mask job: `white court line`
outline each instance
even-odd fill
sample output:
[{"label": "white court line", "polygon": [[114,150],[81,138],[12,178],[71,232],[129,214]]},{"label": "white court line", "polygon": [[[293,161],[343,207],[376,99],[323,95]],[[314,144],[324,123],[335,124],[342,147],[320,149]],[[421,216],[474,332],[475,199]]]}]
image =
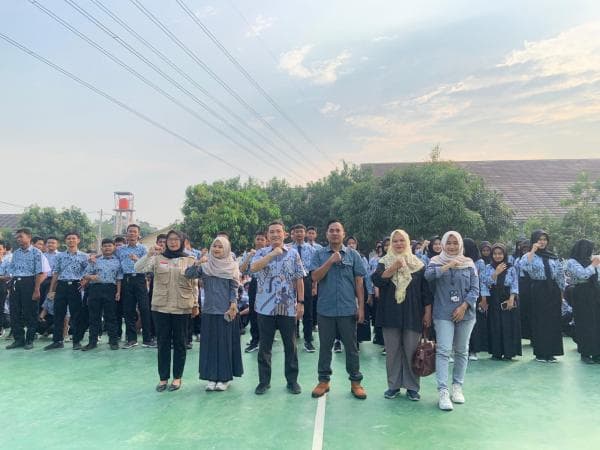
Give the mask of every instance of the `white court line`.
[{"label": "white court line", "polygon": [[326,401],[327,394],[325,394],[319,398],[317,404],[317,409],[316,411],[314,428],[312,450],[322,450],[323,446],[324,422],[325,417]]}]

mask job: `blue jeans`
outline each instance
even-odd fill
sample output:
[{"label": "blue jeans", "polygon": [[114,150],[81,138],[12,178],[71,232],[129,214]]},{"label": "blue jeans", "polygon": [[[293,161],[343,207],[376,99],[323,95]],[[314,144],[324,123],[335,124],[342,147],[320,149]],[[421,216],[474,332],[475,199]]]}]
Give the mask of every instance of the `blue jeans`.
[{"label": "blue jeans", "polygon": [[453,384],[457,384],[462,386],[468,363],[468,348],[470,335],[475,323],[475,319],[464,320],[457,323],[447,320],[434,320],[435,331],[437,340],[436,345],[436,377],[438,386],[438,390],[447,389],[449,360],[452,350],[454,350]]}]

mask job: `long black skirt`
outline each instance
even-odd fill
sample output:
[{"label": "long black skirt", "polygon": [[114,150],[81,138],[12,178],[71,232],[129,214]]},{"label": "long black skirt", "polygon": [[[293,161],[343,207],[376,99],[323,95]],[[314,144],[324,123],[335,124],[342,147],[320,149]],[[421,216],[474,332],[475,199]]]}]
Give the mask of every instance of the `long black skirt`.
[{"label": "long black skirt", "polygon": [[518,355],[522,355],[521,336],[521,326],[518,302],[514,302],[517,307],[510,310],[502,310],[500,305],[510,297],[510,288],[505,286],[500,287],[493,287],[491,291],[491,295],[488,300],[489,304],[488,313],[489,337],[489,353],[496,357],[500,357],[511,358]]},{"label": "long black skirt", "polygon": [[532,339],[531,320],[531,281],[530,276],[526,275],[519,278],[519,295],[518,297],[520,313],[521,335],[523,339]]},{"label": "long black skirt", "polygon": [[480,298],[477,302],[476,315],[476,322],[472,331],[469,342],[469,353],[475,353],[488,351],[489,347],[488,318],[488,313],[479,311]]},{"label": "long black skirt", "polygon": [[563,355],[563,350],[561,313],[562,295],[559,287],[556,282],[543,280],[531,280],[530,283],[532,345],[535,357],[548,357],[552,356]]},{"label": "long black skirt", "polygon": [[200,352],[199,367],[200,379],[205,380],[226,382],[231,380],[235,377],[241,377],[243,373],[242,355],[241,350],[239,317],[228,323],[222,315],[207,314],[202,316],[202,329],[200,341]]},{"label": "long black skirt", "polygon": [[575,286],[573,292],[573,308],[575,324],[575,336],[579,353],[584,356],[600,356],[600,286],[594,282],[587,282]]}]

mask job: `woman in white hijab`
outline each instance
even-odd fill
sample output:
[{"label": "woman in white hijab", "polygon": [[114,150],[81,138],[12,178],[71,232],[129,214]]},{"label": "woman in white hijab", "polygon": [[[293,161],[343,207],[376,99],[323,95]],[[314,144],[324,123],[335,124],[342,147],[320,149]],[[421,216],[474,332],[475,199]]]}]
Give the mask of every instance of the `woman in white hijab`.
[{"label": "woman in white hijab", "polygon": [[226,391],[233,377],[240,377],[243,373],[240,338],[240,329],[237,305],[238,288],[240,276],[238,265],[231,255],[231,247],[228,239],[218,236],[211,245],[207,262],[199,261],[184,274],[189,278],[202,278],[205,296],[202,311],[202,325],[200,345],[200,356],[199,367],[200,379],[207,380],[206,391]]},{"label": "woman in white hijab", "polygon": [[[434,295],[433,320],[437,338],[436,355],[436,374],[439,396],[439,408],[448,411],[453,409],[453,403],[461,404],[465,402],[462,387],[468,363],[468,346],[469,338],[475,322],[475,307],[479,292],[479,281],[474,262],[470,258],[463,256],[463,241],[461,235],[455,231],[448,231],[442,238],[442,253],[432,258],[425,272],[425,277],[429,282]],[[448,389],[448,372],[449,356],[454,349],[454,363],[451,394]]]},{"label": "woman in white hijab", "polygon": [[382,327],[386,349],[386,361],[388,389],[384,394],[385,398],[391,399],[400,395],[400,388],[406,389],[406,397],[414,402],[419,400],[420,378],[413,373],[411,362],[424,328],[431,326],[431,304],[433,300],[428,283],[424,277],[424,263],[412,253],[408,234],[403,230],[398,229],[393,231],[390,237],[390,245],[386,255],[379,260],[378,267],[372,276],[373,284],[380,289],[379,310],[376,319],[376,326]]}]

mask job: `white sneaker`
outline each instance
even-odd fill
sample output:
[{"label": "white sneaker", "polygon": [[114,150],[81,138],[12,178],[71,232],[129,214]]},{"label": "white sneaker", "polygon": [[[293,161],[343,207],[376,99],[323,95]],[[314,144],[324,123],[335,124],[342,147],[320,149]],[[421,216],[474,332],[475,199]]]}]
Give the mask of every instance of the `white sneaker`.
[{"label": "white sneaker", "polygon": [[441,410],[448,411],[452,411],[453,409],[453,405],[450,399],[450,397],[449,393],[447,389],[443,389],[439,391],[439,401],[438,405]]},{"label": "white sneaker", "polygon": [[468,359],[470,361],[477,361],[478,359],[478,357],[476,353],[470,353]]},{"label": "white sneaker", "polygon": [[226,391],[229,385],[229,382],[217,382],[214,390],[217,391]]},{"label": "white sneaker", "polygon": [[212,381],[210,381],[206,386],[205,390],[208,391],[214,391],[216,387],[216,382]]},{"label": "white sneaker", "polygon": [[460,404],[464,404],[465,403],[465,399],[462,390],[462,386],[457,384],[453,384],[452,386],[451,401],[454,403]]}]

